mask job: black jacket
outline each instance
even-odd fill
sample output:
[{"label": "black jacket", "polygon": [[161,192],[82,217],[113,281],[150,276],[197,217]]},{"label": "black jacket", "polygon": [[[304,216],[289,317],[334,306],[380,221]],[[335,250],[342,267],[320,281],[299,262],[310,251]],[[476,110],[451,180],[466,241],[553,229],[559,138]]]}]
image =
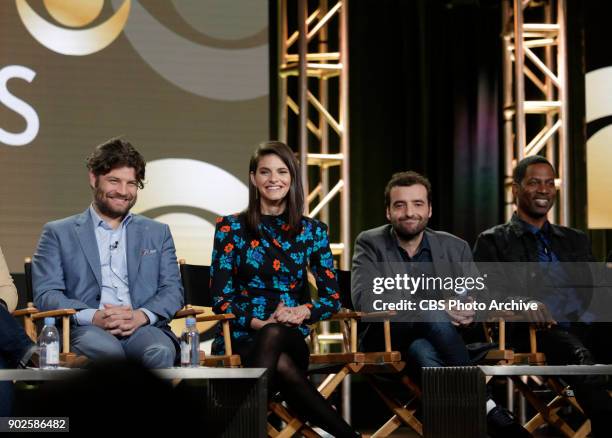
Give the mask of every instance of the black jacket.
[{"label": "black jacket", "polygon": [[[509,222],[491,228],[481,233],[476,242],[474,249],[474,261],[493,262],[497,261],[508,262],[537,262],[537,241],[534,235],[524,229],[515,213]],[[585,233],[578,230],[554,224],[550,224],[551,231],[550,236],[551,248],[561,262],[594,262],[589,241]]]},{"label": "black jacket", "polygon": [[[551,290],[537,286],[546,283],[539,268],[537,250],[537,239],[535,235],[525,229],[515,213],[509,222],[491,228],[481,233],[476,242],[474,249],[474,261],[479,262],[532,262],[509,265],[500,265],[495,269],[493,265],[487,263],[487,267],[478,266],[483,271],[494,269],[496,275],[491,280],[495,284],[488,285],[495,296],[501,294],[505,297],[538,299],[543,290]],[[556,255],[560,262],[595,262],[586,233],[578,230],[550,223],[550,232],[549,237],[551,250]],[[571,268],[571,279],[579,293],[583,312],[588,306],[592,297],[592,289],[587,286],[592,282],[590,271],[586,263],[577,263],[565,265]],[[580,315],[573,315],[572,320]]]}]

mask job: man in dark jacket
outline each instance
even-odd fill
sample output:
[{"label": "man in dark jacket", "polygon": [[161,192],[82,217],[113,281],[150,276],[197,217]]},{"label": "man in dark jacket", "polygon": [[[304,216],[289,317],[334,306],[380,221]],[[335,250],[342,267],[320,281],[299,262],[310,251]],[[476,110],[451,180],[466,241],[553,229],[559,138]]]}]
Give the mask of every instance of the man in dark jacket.
[{"label": "man in dark jacket", "polygon": [[[0,247],[0,369],[16,368],[18,367],[22,368],[33,364],[31,362],[32,356],[36,351],[36,346],[11,314],[14,311],[17,304],[17,292]],[[0,417],[5,416],[10,416],[12,412],[13,394],[13,383],[10,381],[0,381]]]},{"label": "man in dark jacket", "polygon": [[[555,365],[577,364],[595,364],[597,359],[591,344],[598,326],[588,309],[592,296],[592,290],[588,286],[590,276],[587,263],[594,261],[587,236],[579,230],[552,224],[548,220],[547,215],[554,204],[556,193],[554,167],[542,156],[531,156],[522,160],[514,170],[512,187],[517,209],[509,222],[494,227],[481,233],[474,248],[474,259],[478,262],[498,262],[505,279],[499,279],[492,288],[489,284],[492,293],[507,297],[530,294],[529,300],[537,303],[537,310],[526,311],[526,320],[538,324],[538,348],[545,353],[548,364]],[[594,437],[607,436],[607,418],[612,412],[612,400],[605,389],[601,377],[584,376],[566,379],[572,384],[577,399],[591,420]],[[514,338],[515,346],[521,339]],[[522,327],[515,327],[519,333]]]}]

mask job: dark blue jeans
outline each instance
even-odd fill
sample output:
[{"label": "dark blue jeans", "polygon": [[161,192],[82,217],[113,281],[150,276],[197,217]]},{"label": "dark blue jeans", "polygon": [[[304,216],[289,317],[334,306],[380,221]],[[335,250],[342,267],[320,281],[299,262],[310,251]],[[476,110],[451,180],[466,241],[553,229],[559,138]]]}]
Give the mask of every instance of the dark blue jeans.
[{"label": "dark blue jeans", "polygon": [[33,344],[31,340],[26,334],[23,328],[7,310],[4,306],[0,305],[0,356],[4,358],[2,368],[14,368]]},{"label": "dark blue jeans", "polygon": [[[7,310],[4,306],[0,305],[0,369],[15,368],[18,363],[33,344],[21,326]],[[13,383],[9,381],[0,381],[0,416],[10,416],[13,402]]]},{"label": "dark blue jeans", "polygon": [[[13,381],[0,381],[0,417],[7,417],[12,415],[12,408],[14,397]],[[0,369],[4,369],[7,368],[5,359],[0,355]]]},{"label": "dark blue jeans", "polygon": [[[413,359],[419,367],[430,366],[464,366],[470,364],[469,354],[462,337],[454,326],[448,321],[442,322],[397,322],[391,323],[391,338],[393,350],[399,351],[404,355]],[[362,339],[363,346],[368,351],[382,351],[384,347],[384,340],[382,323],[372,323],[368,328]]]}]

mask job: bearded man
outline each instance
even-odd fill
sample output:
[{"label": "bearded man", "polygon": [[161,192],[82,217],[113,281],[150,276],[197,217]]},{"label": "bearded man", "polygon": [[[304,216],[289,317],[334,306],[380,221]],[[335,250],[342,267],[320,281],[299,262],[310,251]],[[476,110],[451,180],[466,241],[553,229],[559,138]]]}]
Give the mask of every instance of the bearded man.
[{"label": "bearded man", "polygon": [[[377,311],[374,301],[384,296],[372,291],[373,280],[377,278],[391,279],[400,272],[407,273],[413,277],[433,279],[474,277],[477,273],[472,270],[472,252],[467,242],[449,233],[432,230],[426,226],[432,215],[432,191],[430,181],[413,170],[394,174],[386,186],[384,197],[388,224],[360,233],[356,240],[352,263],[351,296],[356,309],[366,312]],[[472,324],[474,320],[474,310],[454,310],[447,307],[443,310],[430,309],[419,313],[421,303],[444,298],[438,291],[417,291],[415,295],[422,297],[414,312],[403,312],[404,320],[391,322],[391,337],[393,350],[400,351],[407,364],[407,370],[418,382],[422,367],[464,366],[471,365],[472,361],[459,330]],[[491,437],[531,437],[510,412],[498,405],[488,396],[486,408],[488,432]],[[371,322],[361,337],[362,346],[369,351],[385,351],[382,322]],[[464,294],[458,288],[450,293],[457,298]],[[390,296],[402,296],[397,291],[389,290]]]},{"label": "bearded man", "polygon": [[145,161],[139,152],[125,139],[114,138],[98,146],[87,161],[89,181],[94,201],[83,213],[48,223],[44,227],[32,264],[33,287],[35,305],[42,311],[69,308],[77,309],[77,313],[72,317],[71,349],[92,361],[135,359],[150,368],[172,367],[175,363],[178,341],[169,329],[168,322],[183,305],[183,292],[176,259],[174,243],[168,226],[139,215],[129,213],[136,202],[138,190],[143,188],[145,173]]}]

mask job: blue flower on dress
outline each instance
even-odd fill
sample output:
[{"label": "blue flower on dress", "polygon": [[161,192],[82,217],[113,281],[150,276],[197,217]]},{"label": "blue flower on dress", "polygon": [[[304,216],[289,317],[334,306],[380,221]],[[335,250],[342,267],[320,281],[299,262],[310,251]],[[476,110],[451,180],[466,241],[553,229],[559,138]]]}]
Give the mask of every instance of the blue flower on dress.
[{"label": "blue flower on dress", "polygon": [[324,252],[320,257],[320,264],[324,267],[328,269],[333,269],[333,257],[331,253],[332,252]]},{"label": "blue flower on dress", "polygon": [[273,276],[273,286],[274,288],[279,290],[280,291],[289,291],[289,289],[288,282],[283,278],[287,278],[286,277],[280,278],[276,276]]},{"label": "blue flower on dress", "polygon": [[258,305],[266,305],[267,303],[266,297],[258,296],[252,299],[252,303]]},{"label": "blue flower on dress", "polygon": [[292,307],[296,307],[298,304],[297,300],[289,294],[288,293],[284,293],[280,295],[280,299],[284,302],[286,306]]},{"label": "blue flower on dress", "polygon": [[265,288],[265,283],[256,275],[249,281],[248,286],[254,288],[261,289]]},{"label": "blue flower on dress", "polygon": [[265,306],[261,305],[253,308],[253,316],[258,319],[264,320],[268,318],[265,317]]},{"label": "blue flower on dress", "polygon": [[290,256],[295,263],[299,265],[301,265],[303,262],[304,257],[304,253],[300,252],[298,253],[291,253]]},{"label": "blue flower on dress", "polygon": [[233,240],[237,248],[242,249],[246,243],[243,238],[242,239],[239,235],[235,234],[233,238]]},{"label": "blue flower on dress", "polygon": [[231,270],[232,268],[232,258],[226,254],[223,254],[219,259],[219,264],[221,269],[227,270]]},{"label": "blue flower on dress", "polygon": [[232,280],[230,279],[226,284],[223,289],[223,294],[225,295],[229,295],[234,293],[234,290]]},{"label": "blue flower on dress", "polygon": [[263,249],[259,246],[253,248],[247,248],[247,264],[252,266],[257,269],[259,269],[264,259],[263,255],[264,253]]}]

